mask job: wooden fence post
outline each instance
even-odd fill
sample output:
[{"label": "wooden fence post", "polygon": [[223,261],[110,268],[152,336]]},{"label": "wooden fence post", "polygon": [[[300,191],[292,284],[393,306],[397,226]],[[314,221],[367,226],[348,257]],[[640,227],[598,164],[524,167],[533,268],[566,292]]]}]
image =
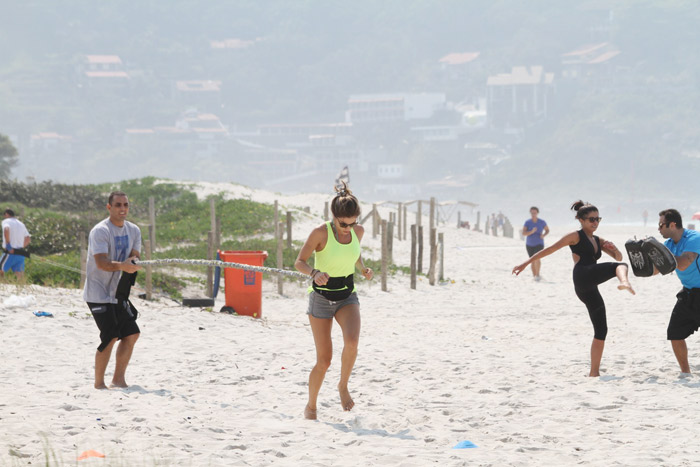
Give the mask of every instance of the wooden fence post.
[{"label": "wooden fence post", "polygon": [[373,207],[372,211],[373,215],[372,238],[376,238],[378,233],[379,227],[378,222],[379,224],[379,218],[377,210],[377,205],[373,203]]},{"label": "wooden fence post", "polygon": [[417,248],[417,236],[416,225],[412,224],[410,229],[411,233],[411,249],[410,272],[410,285],[411,289],[416,290],[416,280],[417,266],[416,262]]},{"label": "wooden fence post", "polygon": [[286,238],[287,244],[287,248],[291,250],[292,248],[292,213],[289,211],[287,211],[286,214],[287,240]]},{"label": "wooden fence post", "polygon": [[404,240],[403,235],[402,237],[403,231],[403,203],[399,202],[398,207],[398,226],[397,224],[398,232],[398,240]]},{"label": "wooden fence post", "polygon": [[422,201],[420,200],[418,200],[418,204],[416,218],[416,225],[420,227],[421,225],[422,227]]},{"label": "wooden fence post", "polygon": [[458,211],[457,214],[457,227],[460,228],[462,223],[461,222],[461,211]]},{"label": "wooden fence post", "polygon": [[273,218],[274,226],[274,237],[276,240],[279,236],[279,207],[278,200],[274,200],[274,220]]},{"label": "wooden fence post", "polygon": [[437,248],[437,242],[436,238],[437,234],[437,229],[431,227],[430,234],[430,262],[428,275],[429,277],[429,283],[431,286],[435,285],[436,279]]},{"label": "wooden fence post", "polygon": [[480,211],[477,211],[476,226],[475,224],[474,230],[476,231],[480,231]]},{"label": "wooden fence post", "polygon": [[438,233],[438,239],[439,269],[439,273],[438,277],[439,281],[444,281],[444,233]]},{"label": "wooden fence post", "polygon": [[[283,251],[284,245],[283,238],[284,230],[283,225],[284,224],[280,223],[277,229],[279,233],[277,239],[277,254],[276,252],[277,260],[277,268],[282,270],[283,266]],[[278,292],[279,295],[283,295],[283,276],[279,274],[277,278]]]},{"label": "wooden fence post", "polygon": [[387,227],[388,235],[388,260],[390,264],[393,264],[393,242],[394,238],[393,238],[395,223],[393,222],[389,222]]},{"label": "wooden fence post", "polygon": [[381,283],[382,291],[387,292],[387,271],[389,262],[388,261],[388,225],[387,220],[382,220],[381,224],[382,232],[381,267],[382,270],[381,275]]},{"label": "wooden fence post", "polygon": [[423,269],[423,226],[418,225],[418,246],[417,269],[418,273],[422,273]]},{"label": "wooden fence post", "polygon": [[151,250],[155,252],[156,246],[156,224],[155,205],[155,201],[153,196],[149,196],[149,221],[151,226],[152,226],[149,230],[149,237],[151,244]]},{"label": "wooden fence post", "polygon": [[430,224],[429,228],[432,229],[436,227],[436,202],[435,197],[431,197],[430,200]]},{"label": "wooden fence post", "polygon": [[[152,300],[152,265],[147,265],[145,269],[145,282],[146,296],[146,300]],[[144,243],[145,254],[145,258],[147,261],[152,259],[152,251],[151,244],[150,240],[145,240]]]},{"label": "wooden fence post", "polygon": [[221,235],[222,231],[221,218],[217,218],[216,221],[215,242],[215,253],[216,251],[217,253],[220,248],[221,244]]},{"label": "wooden fence post", "polygon": [[[213,279],[214,269],[212,265],[207,268],[206,289],[207,297],[213,297]],[[207,235],[207,246],[208,244],[207,259],[210,260],[214,260],[214,232],[209,231]]]},{"label": "wooden fence post", "polygon": [[324,220],[327,221],[329,220],[329,203],[330,202],[326,201],[324,207],[324,212],[323,217],[324,215]]},{"label": "wooden fence post", "polygon": [[405,204],[403,207],[403,235],[404,241],[407,237],[407,222],[408,224],[407,217],[407,207]]},{"label": "wooden fence post", "polygon": [[80,289],[83,289],[85,284],[86,278],[87,249],[86,248],[86,235],[84,231],[79,232],[79,241],[80,263],[81,274],[80,281]]}]

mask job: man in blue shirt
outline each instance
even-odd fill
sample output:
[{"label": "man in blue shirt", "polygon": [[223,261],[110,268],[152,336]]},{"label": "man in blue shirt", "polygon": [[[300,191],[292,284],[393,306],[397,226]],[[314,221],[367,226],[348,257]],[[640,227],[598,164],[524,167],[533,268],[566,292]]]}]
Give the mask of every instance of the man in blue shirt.
[{"label": "man in blue shirt", "polygon": [[[534,206],[530,208],[531,219],[526,221],[523,227],[522,233],[526,238],[526,248],[529,256],[531,257],[536,253],[544,248],[544,237],[550,232],[546,222],[542,219],[538,219],[539,209]],[[540,274],[541,260],[534,260],[531,264],[532,273],[535,281],[540,281]]]},{"label": "man in blue shirt", "polygon": [[700,266],[699,262],[700,248],[700,233],[696,231],[683,229],[681,214],[675,209],[667,209],[659,213],[659,231],[663,238],[667,239],[665,245],[676,258],[677,265],[676,272],[684,288],[677,295],[677,302],[672,312],[667,331],[667,339],[671,341],[672,348],[683,373],[690,373],[687,348],[685,339],[696,331],[700,326]]}]

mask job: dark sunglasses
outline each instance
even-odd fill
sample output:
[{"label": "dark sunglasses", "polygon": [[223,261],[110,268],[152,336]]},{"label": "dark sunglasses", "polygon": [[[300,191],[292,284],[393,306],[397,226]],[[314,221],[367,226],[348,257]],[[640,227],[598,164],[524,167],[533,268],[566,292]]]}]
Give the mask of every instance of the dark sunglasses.
[{"label": "dark sunglasses", "polygon": [[359,223],[356,221],[352,223],[348,224],[343,222],[336,218],[340,227],[343,228],[348,228],[353,227]]},{"label": "dark sunglasses", "polygon": [[588,220],[590,222],[600,222],[602,219],[602,217],[589,217],[584,219],[584,220]]},{"label": "dark sunglasses", "polygon": [[669,227],[670,223],[671,222],[662,222],[658,224],[659,229],[660,228],[666,226],[664,227]]}]

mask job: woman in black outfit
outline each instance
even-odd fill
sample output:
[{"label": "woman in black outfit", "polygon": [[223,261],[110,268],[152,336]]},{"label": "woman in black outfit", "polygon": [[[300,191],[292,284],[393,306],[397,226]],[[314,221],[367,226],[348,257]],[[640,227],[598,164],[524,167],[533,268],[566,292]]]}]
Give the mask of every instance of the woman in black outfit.
[{"label": "woman in black outfit", "polygon": [[600,376],[599,370],[607,332],[606,311],[604,302],[598,290],[598,285],[614,277],[618,278],[619,282],[618,289],[627,290],[631,293],[635,294],[628,280],[628,267],[625,263],[615,262],[597,264],[597,260],[601,257],[603,251],[618,261],[622,261],[622,254],[613,243],[593,235],[597,228],[601,219],[597,207],[579,200],[574,203],[570,208],[576,212],[576,217],[581,225],[581,229],[575,232],[571,232],[552,245],[540,251],[521,264],[513,268],[513,273],[517,275],[521,272],[533,261],[545,257],[566,246],[570,247],[575,265],[573,271],[573,280],[577,296],[586,306],[594,328],[594,337],[591,348],[591,368],[589,376]]}]

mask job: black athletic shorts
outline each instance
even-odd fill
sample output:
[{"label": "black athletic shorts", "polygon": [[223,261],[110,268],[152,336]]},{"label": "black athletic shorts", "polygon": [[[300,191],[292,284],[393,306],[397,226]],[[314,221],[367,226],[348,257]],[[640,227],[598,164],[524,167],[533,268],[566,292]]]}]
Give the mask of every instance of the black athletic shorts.
[{"label": "black athletic shorts", "polygon": [[544,244],[538,244],[540,245],[536,245],[530,246],[531,245],[526,245],[527,252],[529,256],[530,257],[531,257],[538,252],[544,249]]},{"label": "black athletic shorts", "polygon": [[689,289],[683,288],[677,295],[677,301],[672,312],[667,331],[667,340],[682,340],[693,334],[700,326],[700,289]]},{"label": "black athletic shorts", "polygon": [[90,309],[99,330],[101,343],[98,349],[101,353],[114,338],[120,339],[131,335],[141,333],[136,321],[138,313],[128,300],[126,301],[120,301],[120,304],[103,303],[86,303]]}]

